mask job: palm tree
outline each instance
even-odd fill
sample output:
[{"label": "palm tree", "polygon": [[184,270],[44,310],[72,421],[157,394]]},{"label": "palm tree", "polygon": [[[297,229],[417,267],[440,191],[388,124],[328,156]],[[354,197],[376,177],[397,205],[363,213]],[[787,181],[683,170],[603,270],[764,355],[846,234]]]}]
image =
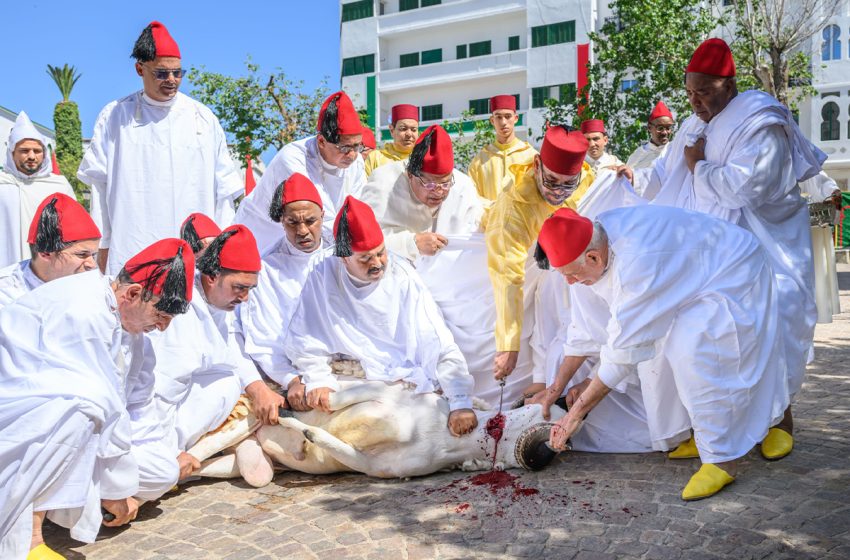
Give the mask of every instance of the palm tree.
[{"label": "palm tree", "polygon": [[62,68],[57,67],[47,64],[47,72],[51,77],[59,89],[63,97],[63,102],[68,102],[71,94],[72,89],[81,76],[81,74],[77,73],[74,66],[70,66],[66,63]]}]

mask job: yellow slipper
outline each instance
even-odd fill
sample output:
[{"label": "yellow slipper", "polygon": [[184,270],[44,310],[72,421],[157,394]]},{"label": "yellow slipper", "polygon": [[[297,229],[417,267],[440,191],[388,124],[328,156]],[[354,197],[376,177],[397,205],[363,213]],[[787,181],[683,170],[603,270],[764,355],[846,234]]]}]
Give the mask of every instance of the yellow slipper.
[{"label": "yellow slipper", "polygon": [[764,458],[770,460],[778,460],[790,454],[793,448],[794,440],[792,435],[780,428],[775,427],[770,429],[767,435],[761,444],[761,452]]},{"label": "yellow slipper", "polygon": [[713,464],[705,463],[701,467],[691,478],[682,493],[682,499],[687,501],[703,499],[711,496],[717,493],[727,485],[733,482],[735,478],[731,476],[725,471]]},{"label": "yellow slipper", "polygon": [[699,456],[693,435],[692,437],[682,443],[674,450],[668,453],[668,459],[685,459],[698,458]]},{"label": "yellow slipper", "polygon": [[27,556],[27,560],[65,560],[65,557],[51,549],[45,544],[43,543],[30,550]]}]

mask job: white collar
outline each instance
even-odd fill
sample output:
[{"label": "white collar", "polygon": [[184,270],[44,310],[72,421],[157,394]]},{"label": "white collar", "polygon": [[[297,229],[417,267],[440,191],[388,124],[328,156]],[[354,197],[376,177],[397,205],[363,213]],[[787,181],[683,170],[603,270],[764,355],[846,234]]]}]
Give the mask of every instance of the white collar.
[{"label": "white collar", "polygon": [[146,104],[158,107],[171,108],[169,107],[173,106],[177,99],[177,95],[170,99],[166,101],[159,101],[155,100],[150,97],[143,91],[141,93],[141,98]]}]

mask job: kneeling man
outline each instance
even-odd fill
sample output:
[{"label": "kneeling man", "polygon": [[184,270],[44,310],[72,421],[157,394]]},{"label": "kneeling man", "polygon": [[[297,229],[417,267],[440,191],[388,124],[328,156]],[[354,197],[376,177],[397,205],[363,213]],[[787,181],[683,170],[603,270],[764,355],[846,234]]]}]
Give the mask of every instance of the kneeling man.
[{"label": "kneeling man", "polygon": [[[583,417],[611,390],[627,377],[636,364],[653,358],[661,351],[669,361],[672,379],[662,377],[654,383],[674,383],[691,421],[702,466],[685,487],[681,498],[691,500],[712,496],[734,480],[738,459],[764,438],[772,421],[782,416],[789,399],[780,344],[776,283],[768,256],[756,238],[746,230],[700,213],[648,205],[613,210],[600,214],[594,223],[569,209],[561,209],[545,222],[538,241],[542,256],[572,284],[578,282],[591,286],[611,305],[607,341],[601,351],[598,372],[565,417],[551,429],[551,444],[558,450],[579,427]],[[646,383],[641,387],[644,392],[657,390]]]},{"label": "kneeling man", "polygon": [[447,398],[450,411],[448,428],[455,437],[470,433],[477,425],[477,419],[471,407],[473,381],[464,358],[447,328],[431,295],[410,265],[388,252],[384,242],[384,238],[371,207],[349,195],[336,218],[334,229],[336,258],[326,258],[310,273],[301,293],[301,300],[293,318],[284,345],[287,355],[303,377],[306,385],[308,405],[329,411],[329,394],[338,387],[331,364],[337,354],[359,361],[367,380],[379,380],[389,383],[402,381],[413,384],[417,394],[441,390]]}]

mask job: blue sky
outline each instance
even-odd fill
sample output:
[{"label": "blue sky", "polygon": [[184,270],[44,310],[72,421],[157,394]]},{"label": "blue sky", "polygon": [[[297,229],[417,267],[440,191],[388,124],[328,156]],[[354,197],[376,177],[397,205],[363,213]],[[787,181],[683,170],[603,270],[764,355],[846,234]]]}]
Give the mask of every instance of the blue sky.
[{"label": "blue sky", "polygon": [[[308,86],[315,86],[327,75],[330,89],[339,87],[339,4],[337,0],[267,0],[258,2],[210,0],[188,2],[184,0],[132,2],[89,0],[74,2],[55,0],[24,0],[6,4],[2,10],[4,53],[0,60],[0,105],[17,112],[23,109],[37,122],[53,129],[53,109],[61,94],[46,72],[47,64],[62,66],[65,62],[74,66],[83,74],[70,96],[80,107],[83,136],[89,138],[98,113],[105,104],[141,88],[141,79],[135,74],[130,52],[141,30],[152,20],[159,20],[167,26],[181,49],[184,67],[203,65],[209,70],[231,75],[243,74],[246,54],[263,69],[282,68],[291,79],[303,79]],[[180,90],[187,94],[191,86],[185,79]]]}]

